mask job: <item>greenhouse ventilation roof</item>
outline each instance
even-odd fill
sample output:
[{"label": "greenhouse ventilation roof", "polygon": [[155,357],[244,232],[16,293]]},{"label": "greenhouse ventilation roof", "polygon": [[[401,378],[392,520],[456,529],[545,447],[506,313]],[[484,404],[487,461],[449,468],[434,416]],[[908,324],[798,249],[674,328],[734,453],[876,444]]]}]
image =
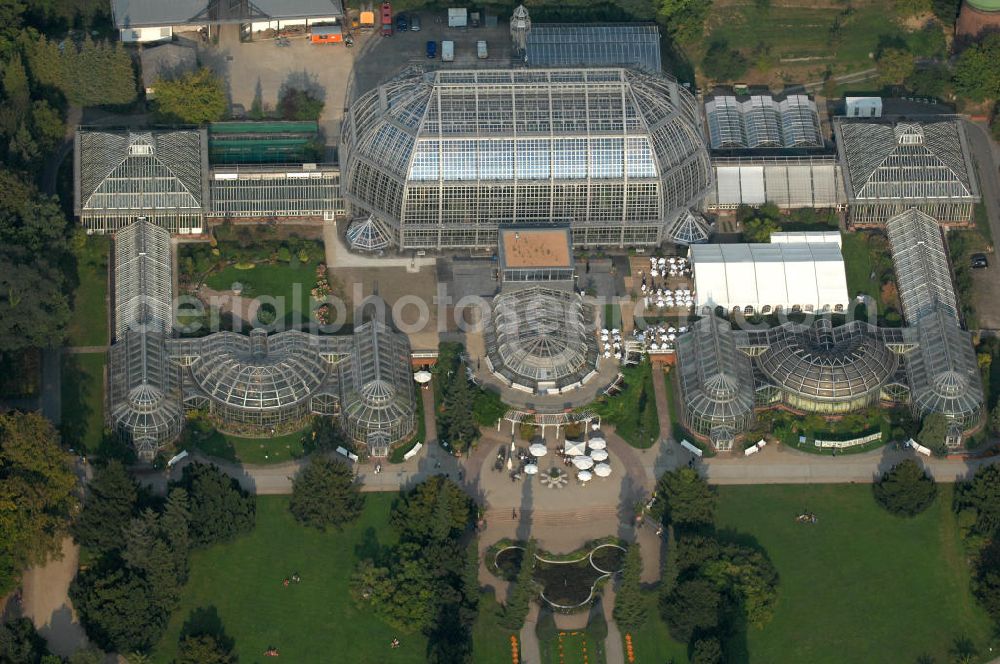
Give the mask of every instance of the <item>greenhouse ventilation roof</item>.
[{"label": "greenhouse ventilation roof", "polygon": [[887,220],[886,229],[891,245],[900,299],[907,322],[914,325],[923,317],[940,309],[957,321],[960,317],[952,280],[948,257],[938,221],[917,209],[910,209]]},{"label": "greenhouse ventilation roof", "polygon": [[534,23],[527,35],[525,60],[529,66],[637,66],[652,72],[659,72],[661,68],[660,33],[656,24],[542,24]]},{"label": "greenhouse ventilation roof", "polygon": [[926,123],[901,123],[894,125],[879,122],[845,121],[837,123],[838,147],[847,166],[850,196],[854,200],[908,199],[919,201],[939,199],[961,199],[978,200],[979,194],[973,173],[965,136],[957,120]]}]

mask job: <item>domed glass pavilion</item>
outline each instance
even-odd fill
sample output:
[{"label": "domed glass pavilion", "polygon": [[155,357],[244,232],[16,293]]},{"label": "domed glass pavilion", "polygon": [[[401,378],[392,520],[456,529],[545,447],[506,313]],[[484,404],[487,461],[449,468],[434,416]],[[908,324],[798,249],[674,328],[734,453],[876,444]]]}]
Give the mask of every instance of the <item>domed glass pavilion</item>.
[{"label": "domed glass pavilion", "polygon": [[495,247],[500,223],[569,222],[575,246],[656,245],[668,239],[687,209],[698,205],[708,190],[712,174],[694,97],[670,77],[618,68],[585,69],[445,70],[425,73],[416,68],[361,96],[351,107],[343,123],[344,194],[355,216],[374,215],[392,234],[393,244],[402,249]]},{"label": "domed glass pavilion", "polygon": [[598,361],[598,349],[593,308],[584,304],[580,296],[572,292],[534,286],[502,293],[493,302],[493,314],[485,330],[486,358],[491,371],[509,385],[539,394],[551,393],[576,388],[596,374]]},{"label": "domed glass pavilion", "polygon": [[767,383],[777,387],[776,396],[794,409],[831,414],[853,411],[878,402],[884,385],[892,378],[898,368],[898,357],[880,340],[877,328],[857,320],[834,328],[828,319],[820,319],[811,327],[789,324],[773,329],[768,347],[755,357],[755,365],[766,378]]}]

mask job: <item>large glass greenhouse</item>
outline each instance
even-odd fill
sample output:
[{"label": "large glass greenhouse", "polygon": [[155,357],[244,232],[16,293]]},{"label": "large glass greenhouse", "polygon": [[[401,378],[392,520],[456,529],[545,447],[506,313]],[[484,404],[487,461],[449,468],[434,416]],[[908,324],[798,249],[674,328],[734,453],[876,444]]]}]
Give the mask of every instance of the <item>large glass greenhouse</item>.
[{"label": "large glass greenhouse", "polygon": [[585,304],[577,293],[536,286],[501,293],[494,299],[492,316],[485,330],[486,358],[491,371],[510,386],[537,394],[556,393],[576,388],[596,374],[599,354],[593,307]]},{"label": "large glass greenhouse", "polygon": [[162,445],[178,436],[183,425],[183,412],[179,402],[179,371],[169,362],[163,343],[172,326],[172,290],[169,231],[143,218],[117,233],[114,268],[115,280],[114,342],[109,352],[108,391],[108,416],[111,429],[134,446],[141,458],[152,458]]},{"label": "large glass greenhouse", "polygon": [[344,196],[354,216],[375,215],[391,229],[394,244],[401,248],[496,247],[498,226],[511,223],[569,222],[575,245],[654,245],[672,238],[668,232],[689,207],[698,205],[708,190],[711,173],[694,97],[670,78],[624,69],[536,69],[421,72],[412,69],[354,102],[343,124]]},{"label": "large glass greenhouse", "polygon": [[981,200],[965,132],[959,122],[954,120],[926,123],[888,123],[843,119],[834,124],[839,155],[847,173],[847,185],[851,223],[862,225],[882,225],[888,219],[910,208],[917,208],[944,224],[964,224],[971,223],[974,205]]},{"label": "large glass greenhouse", "polygon": [[959,327],[956,320],[943,310],[938,310],[923,317],[909,330],[919,345],[919,350],[907,355],[906,368],[912,395],[912,408],[915,416],[923,417],[931,413],[938,413],[959,424],[964,431],[979,424],[984,400],[983,388],[975,351],[972,345],[970,334]]},{"label": "large glass greenhouse", "polygon": [[938,309],[942,309],[957,322],[959,318],[959,311],[951,277],[951,270],[940,227],[935,219],[916,209],[910,209],[887,220],[886,229],[890,241],[899,294],[904,314],[908,322],[912,324]]},{"label": "large glass greenhouse", "polygon": [[750,358],[737,348],[734,334],[728,322],[711,314],[694,324],[689,333],[680,336],[677,343],[677,363],[684,410],[684,420],[694,433],[710,438],[717,449],[724,450],[731,449],[734,436],[748,427],[754,419],[754,386]]},{"label": "large glass greenhouse", "polygon": [[760,376],[757,382],[758,402],[763,405],[780,402],[798,410],[831,414],[850,412],[878,403],[885,386],[898,378],[899,361],[895,353],[887,347],[878,328],[857,320],[835,328],[828,319],[819,319],[812,327],[790,323],[764,331],[737,333],[740,347],[753,350],[753,363]]}]

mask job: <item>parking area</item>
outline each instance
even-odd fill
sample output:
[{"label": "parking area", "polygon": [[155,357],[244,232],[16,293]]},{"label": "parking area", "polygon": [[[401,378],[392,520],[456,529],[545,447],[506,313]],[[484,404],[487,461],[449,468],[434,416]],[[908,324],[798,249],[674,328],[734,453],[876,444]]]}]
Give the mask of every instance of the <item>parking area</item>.
[{"label": "parking area", "polygon": [[[419,32],[405,31],[386,38],[376,34],[360,35],[355,50],[357,54],[352,91],[353,96],[361,95],[409,66],[419,65],[431,68],[510,67],[512,60],[512,46],[509,27],[506,20],[500,21],[497,27],[461,28],[448,28],[446,14],[441,11],[418,12],[422,28]],[[441,43],[446,39],[454,42],[454,61],[446,63],[441,60]],[[480,40],[486,41],[488,46],[488,59],[478,59],[476,43]],[[436,57],[431,59],[426,58],[426,45],[428,41],[436,41]]]}]

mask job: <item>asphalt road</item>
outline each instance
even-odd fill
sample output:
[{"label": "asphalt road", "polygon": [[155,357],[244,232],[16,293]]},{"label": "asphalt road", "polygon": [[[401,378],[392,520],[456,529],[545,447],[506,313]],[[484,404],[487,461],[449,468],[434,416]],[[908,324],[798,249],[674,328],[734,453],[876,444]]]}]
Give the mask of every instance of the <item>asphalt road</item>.
[{"label": "asphalt road", "polygon": [[973,157],[978,168],[978,178],[982,197],[986,207],[991,232],[995,242],[1000,240],[1000,176],[998,172],[1000,168],[1000,147],[992,139],[987,129],[980,124],[965,120],[964,121]]}]

